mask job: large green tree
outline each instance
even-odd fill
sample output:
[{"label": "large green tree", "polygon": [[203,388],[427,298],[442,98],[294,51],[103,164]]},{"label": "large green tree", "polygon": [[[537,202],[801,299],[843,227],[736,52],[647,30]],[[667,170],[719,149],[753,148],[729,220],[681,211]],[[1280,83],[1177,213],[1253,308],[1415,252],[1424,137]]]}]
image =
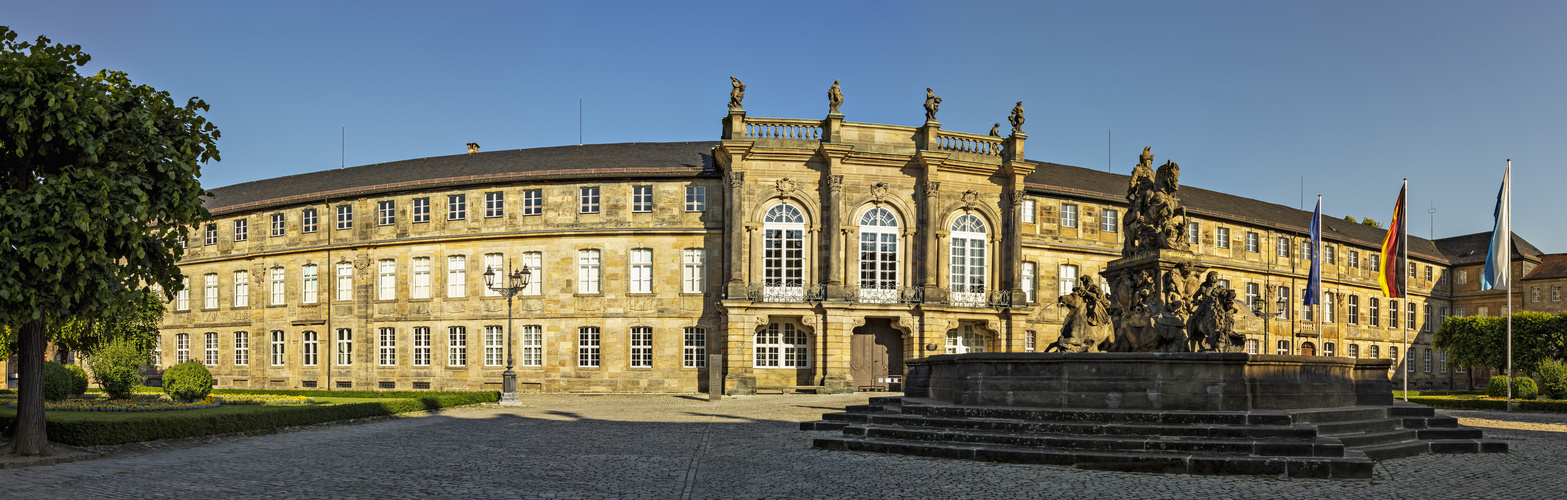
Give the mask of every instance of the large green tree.
[{"label": "large green tree", "polygon": [[[1501,369],[1507,365],[1507,317],[1457,316],[1446,318],[1436,333],[1433,346],[1448,353],[1451,366],[1485,366]],[[1535,372],[1541,364],[1550,359],[1561,359],[1567,355],[1567,313],[1555,315],[1541,312],[1515,312],[1512,317],[1512,359],[1515,372]]]},{"label": "large green tree", "polygon": [[[0,298],[0,324],[13,325],[20,362],[18,409],[13,448],[18,454],[41,454],[47,450],[42,393],[42,362],[50,324],[74,318],[85,322],[123,312],[154,284],[171,294],[182,286],[177,262],[190,225],[210,218],[200,201],[205,194],[198,181],[201,163],[218,159],[217,129],[198,114],[209,107],[197,98],[178,106],[169,94],[145,85],[134,85],[124,73],[104,70],[88,77],[78,70],[91,59],[79,46],[56,44],[41,36],[34,42],[18,42],[16,32],[0,25],[0,187]],[[79,346],[95,346],[90,327]]]}]

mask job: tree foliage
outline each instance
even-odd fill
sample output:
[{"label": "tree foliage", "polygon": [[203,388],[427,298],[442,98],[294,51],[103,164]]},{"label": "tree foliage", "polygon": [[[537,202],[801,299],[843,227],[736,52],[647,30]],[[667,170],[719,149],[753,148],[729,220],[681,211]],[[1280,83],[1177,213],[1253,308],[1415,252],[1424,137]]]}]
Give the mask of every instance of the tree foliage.
[{"label": "tree foliage", "polygon": [[126,399],[132,395],[136,386],[143,382],[139,369],[149,361],[148,350],[144,348],[134,339],[117,339],[101,347],[97,353],[89,358],[95,379],[111,399]]},{"label": "tree foliage", "polygon": [[1343,218],[1347,221],[1351,223],[1357,223],[1358,221],[1353,216],[1347,215]]},{"label": "tree foliage", "polygon": [[1376,228],[1382,228],[1381,223],[1371,218],[1369,217],[1361,219],[1360,223],[1364,225]]},{"label": "tree foliage", "polygon": [[[1501,369],[1506,367],[1507,344],[1506,339],[1507,317],[1455,316],[1446,318],[1436,333],[1433,346],[1448,353],[1450,366],[1485,366]],[[1567,353],[1567,313],[1555,315],[1539,312],[1518,312],[1513,314],[1512,357],[1515,372],[1534,372],[1546,360],[1563,358]]]}]

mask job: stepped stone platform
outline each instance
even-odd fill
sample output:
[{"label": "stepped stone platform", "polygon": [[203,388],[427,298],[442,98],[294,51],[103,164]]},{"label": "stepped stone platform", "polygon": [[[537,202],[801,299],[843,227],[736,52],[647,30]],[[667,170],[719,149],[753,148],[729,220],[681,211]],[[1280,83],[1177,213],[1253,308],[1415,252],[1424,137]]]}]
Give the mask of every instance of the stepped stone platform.
[{"label": "stepped stone platform", "polygon": [[[1433,408],[1393,401],[1385,373],[1390,361],[1290,356],[1253,356],[1249,357],[1306,359],[1258,359],[1259,374],[1247,377],[1247,354],[1131,354],[1099,359],[1071,359],[1076,380],[1055,385],[1055,391],[1038,390],[1041,381],[1019,385],[1019,378],[1049,379],[1041,374],[1066,366],[1057,361],[1085,355],[1027,354],[937,356],[911,361],[910,382],[905,397],[874,398],[867,404],[824,415],[821,421],[802,423],[802,430],[841,431],[842,435],[814,439],[815,448],[877,452],[1001,462],[1050,464],[1109,470],[1200,474],[1249,474],[1312,478],[1370,478],[1374,461],[1430,453],[1505,453],[1507,443],[1484,437],[1479,429],[1459,426],[1454,418],[1435,415]],[[1180,378],[1166,381],[1161,374],[1135,384],[1131,372],[1177,372]],[[1227,373],[1220,383],[1204,377],[1203,370],[1192,367],[1210,362],[1222,368],[1206,374]],[[1325,402],[1346,403],[1334,406],[1301,407]],[[1301,379],[1301,384],[1280,383],[1292,376]],[[1149,393],[1176,385],[1174,393]],[[1199,390],[1205,380],[1217,390]]]}]

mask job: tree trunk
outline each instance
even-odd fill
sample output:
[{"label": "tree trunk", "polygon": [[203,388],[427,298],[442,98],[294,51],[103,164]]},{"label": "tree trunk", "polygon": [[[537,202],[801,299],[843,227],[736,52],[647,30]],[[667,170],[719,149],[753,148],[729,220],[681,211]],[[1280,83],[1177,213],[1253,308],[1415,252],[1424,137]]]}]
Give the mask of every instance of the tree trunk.
[{"label": "tree trunk", "polygon": [[48,452],[43,389],[43,367],[45,352],[44,320],[40,318],[31,321],[22,326],[18,336],[19,366],[19,380],[17,405],[17,417],[12,444],[14,452],[20,455],[42,455]]}]

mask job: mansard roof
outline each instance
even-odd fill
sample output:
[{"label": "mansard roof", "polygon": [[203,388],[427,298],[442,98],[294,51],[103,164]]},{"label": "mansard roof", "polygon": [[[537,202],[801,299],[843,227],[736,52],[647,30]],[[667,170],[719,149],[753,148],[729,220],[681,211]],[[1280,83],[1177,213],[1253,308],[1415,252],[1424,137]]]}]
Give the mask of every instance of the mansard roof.
[{"label": "mansard roof", "polygon": [[[1434,242],[1448,258],[1453,265],[1460,265],[1480,263],[1485,262],[1487,255],[1490,250],[1491,231],[1439,239]],[[1526,259],[1539,260],[1543,252],[1513,232],[1512,237],[1512,254],[1515,259]]]},{"label": "mansard roof", "polygon": [[204,206],[215,215],[379,193],[524,180],[661,177],[718,176],[710,153],[716,141],[703,142],[598,144],[498,151],[414,159],[322,171],[249,182],[213,189]]}]

